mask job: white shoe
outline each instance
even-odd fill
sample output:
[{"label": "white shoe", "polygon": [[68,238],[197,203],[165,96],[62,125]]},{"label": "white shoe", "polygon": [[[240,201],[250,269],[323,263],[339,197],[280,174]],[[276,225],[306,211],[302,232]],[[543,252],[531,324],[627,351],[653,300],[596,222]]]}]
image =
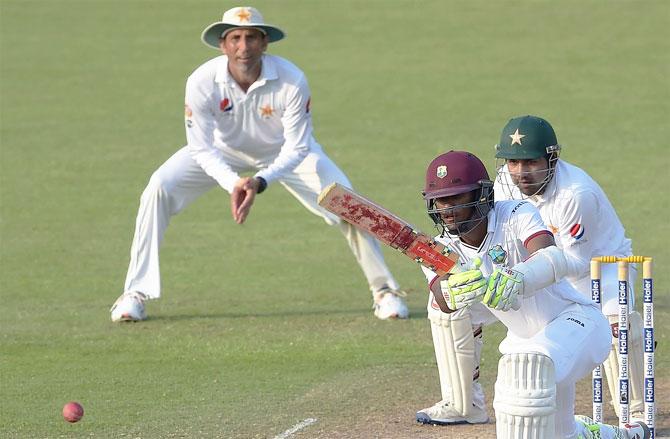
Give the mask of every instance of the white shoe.
[{"label": "white shoe", "polygon": [[409,315],[409,311],[402,297],[406,296],[405,291],[393,290],[387,287],[380,290],[374,294],[374,304],[373,302],[374,315],[381,320],[394,319],[407,319]]},{"label": "white shoe", "polygon": [[622,430],[626,432],[629,439],[648,439],[652,436],[648,426],[643,422],[639,421],[634,423],[632,422],[627,423]]},{"label": "white shoe", "polygon": [[146,315],[144,302],[148,298],[142,293],[134,291],[129,291],[120,296],[111,307],[111,319],[113,322],[130,321],[140,321],[146,319]]},{"label": "white shoe", "polygon": [[597,423],[587,416],[576,415],[575,420],[584,426],[584,434],[579,434],[578,439],[600,439],[604,436],[624,439],[650,439],[651,433],[647,425],[644,422],[626,423],[623,428],[613,425]]},{"label": "white shoe", "polygon": [[422,410],[416,413],[416,421],[423,424],[444,425],[467,424],[483,424],[488,422],[489,418],[485,409],[481,408],[474,404],[470,415],[466,417],[457,412],[447,401],[443,400],[430,407]]},{"label": "white shoe", "polygon": [[643,412],[639,411],[631,411],[629,415],[629,424],[642,423],[644,423],[645,418],[645,414]]}]

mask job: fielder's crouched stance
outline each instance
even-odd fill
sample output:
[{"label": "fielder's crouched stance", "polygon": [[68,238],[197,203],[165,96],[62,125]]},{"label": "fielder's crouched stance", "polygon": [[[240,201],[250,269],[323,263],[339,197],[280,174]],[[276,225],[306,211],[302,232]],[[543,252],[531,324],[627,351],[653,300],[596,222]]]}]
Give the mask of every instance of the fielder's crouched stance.
[{"label": "fielder's crouched stance", "polygon": [[589,300],[560,279],[565,275],[565,260],[534,206],[526,201],[493,202],[493,185],[483,164],[477,157],[467,152],[451,151],[437,157],[428,167],[424,192],[429,214],[443,232],[437,239],[453,248],[461,257],[461,272],[440,277],[425,268],[431,291],[428,307],[443,399],[435,405],[416,414],[418,422],[436,424],[483,423],[488,421],[482,389],[477,382],[481,343],[481,326],[498,319],[508,328],[507,335],[499,347],[501,354],[495,388],[494,404],[497,438],[627,438],[632,431],[643,437],[644,426],[635,424],[629,430],[593,423],[587,418],[574,417],[575,384],[607,357],[611,340],[610,328],[607,319]]},{"label": "fielder's crouched stance", "polygon": [[[188,144],[173,155],[153,174],[141,197],[124,292],[112,306],[111,317],[113,321],[134,321],[146,319],[144,300],[160,298],[161,292],[159,258],[159,250],[171,217],[177,214],[206,192],[217,186],[230,193],[231,213],[236,223],[243,224],[257,196],[273,183],[278,182],[310,212],[321,217],[330,225],[338,225],[366,278],[373,297],[374,315],[381,319],[408,318],[408,309],[402,298],[403,294],[384,261],[382,252],[376,240],[321,208],[317,202],[317,196],[325,187],[334,182],[350,187],[348,178],[324,152],[313,136],[311,112],[311,96],[306,77],[300,69],[286,59],[265,53],[269,43],[282,39],[285,35],[281,29],[265,23],[259,11],[251,7],[235,7],[225,12],[221,21],[211,24],[202,32],[202,40],[207,46],[218,50],[220,55],[206,62],[194,71],[187,80],[185,102],[185,125]],[[244,173],[252,173],[254,177],[243,177]]]}]

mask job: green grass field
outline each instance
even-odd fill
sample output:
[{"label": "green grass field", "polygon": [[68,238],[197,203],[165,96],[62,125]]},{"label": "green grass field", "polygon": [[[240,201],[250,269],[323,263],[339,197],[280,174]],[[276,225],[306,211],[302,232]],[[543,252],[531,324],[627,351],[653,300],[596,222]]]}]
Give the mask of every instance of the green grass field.
[{"label": "green grass field", "polygon": [[[0,241],[0,438],[66,438],[274,437],[309,417],[318,421],[293,437],[436,437],[444,431],[414,426],[413,413],[440,398],[426,309],[426,288],[419,267],[389,249],[386,260],[409,294],[412,319],[398,323],[374,319],[365,281],[339,232],[307,213],[277,185],[258,198],[247,224],[236,226],[230,217],[226,193],[214,189],[171,222],[162,251],[163,298],[148,305],[149,321],[115,326],[109,320],[109,306],[122,291],[139,197],[151,173],[185,142],[182,119],[184,80],[197,65],[217,54],[199,41],[200,31],[234,3],[209,1],[38,1],[0,0],[0,192],[1,218]],[[606,190],[633,240],[635,252],[655,257],[657,366],[657,384],[670,389],[670,356],[667,349],[670,316],[667,183],[670,100],[670,7],[665,1],[277,1],[255,1],[268,22],[282,27],[289,36],[269,51],[290,58],[307,73],[312,91],[315,134],[328,153],[345,170],[358,190],[428,231],[432,229],[419,193],[426,164],[447,149],[468,149],[482,157],[493,172],[493,147],[504,124],[513,116],[530,113],[547,117],[556,129],[565,159],[586,169]],[[487,328],[482,380],[491,397],[502,327]],[[64,423],[59,411],[68,400],[81,401],[87,413],[79,424]],[[667,394],[658,394],[660,433],[670,434]]]}]

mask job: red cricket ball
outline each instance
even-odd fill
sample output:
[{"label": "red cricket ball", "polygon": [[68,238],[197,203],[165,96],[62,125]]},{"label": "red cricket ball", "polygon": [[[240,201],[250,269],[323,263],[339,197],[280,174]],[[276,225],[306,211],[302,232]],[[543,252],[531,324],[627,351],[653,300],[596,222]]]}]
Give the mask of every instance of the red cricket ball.
[{"label": "red cricket ball", "polygon": [[69,402],[63,406],[62,414],[65,420],[71,423],[77,422],[82,418],[84,414],[84,410],[82,406],[77,402]]}]

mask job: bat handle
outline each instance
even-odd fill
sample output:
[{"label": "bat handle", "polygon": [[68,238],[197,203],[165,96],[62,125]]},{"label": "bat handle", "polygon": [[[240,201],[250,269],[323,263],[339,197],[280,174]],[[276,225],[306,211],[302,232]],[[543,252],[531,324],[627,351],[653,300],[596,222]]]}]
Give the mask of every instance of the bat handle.
[{"label": "bat handle", "polygon": [[481,258],[475,257],[466,263],[463,267],[458,263],[455,264],[449,272],[449,274],[453,274],[458,273],[465,271],[474,270],[478,269],[482,264]]},{"label": "bat handle", "polygon": [[466,265],[466,269],[469,270],[475,270],[479,268],[482,264],[482,261],[480,257],[476,257],[472,259]]}]

